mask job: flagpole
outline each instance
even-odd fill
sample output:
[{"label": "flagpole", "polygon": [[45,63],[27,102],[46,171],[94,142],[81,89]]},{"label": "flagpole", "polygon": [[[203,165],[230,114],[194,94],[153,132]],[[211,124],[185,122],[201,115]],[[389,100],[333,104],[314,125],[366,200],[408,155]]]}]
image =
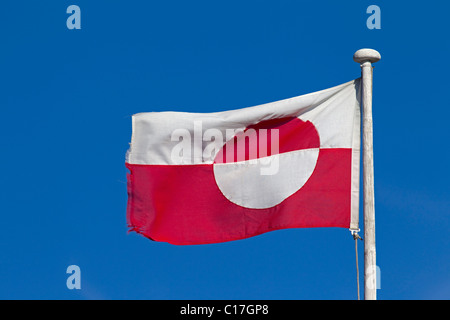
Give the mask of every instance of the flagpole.
[{"label": "flagpole", "polygon": [[378,51],[370,49],[359,49],[353,56],[354,61],[360,64],[362,76],[362,112],[363,150],[363,179],[364,225],[364,300],[376,300],[377,296],[376,289],[376,258],[375,235],[375,220],[374,197],[374,180],[373,157],[373,136],[372,113],[372,97],[373,69],[372,64],[382,59]]}]

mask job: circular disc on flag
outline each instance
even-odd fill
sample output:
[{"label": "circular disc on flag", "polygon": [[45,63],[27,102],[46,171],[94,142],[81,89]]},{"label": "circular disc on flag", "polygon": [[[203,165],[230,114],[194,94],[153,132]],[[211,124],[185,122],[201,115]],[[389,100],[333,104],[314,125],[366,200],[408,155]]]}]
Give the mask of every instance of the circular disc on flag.
[{"label": "circular disc on flag", "polygon": [[310,121],[304,121],[296,117],[263,121],[255,125],[247,127],[244,131],[238,133],[223,146],[216,156],[213,166],[215,180],[218,187],[224,196],[233,203],[246,208],[261,209],[269,208],[279,204],[303,187],[313,173],[319,156],[320,140],[317,130]]}]

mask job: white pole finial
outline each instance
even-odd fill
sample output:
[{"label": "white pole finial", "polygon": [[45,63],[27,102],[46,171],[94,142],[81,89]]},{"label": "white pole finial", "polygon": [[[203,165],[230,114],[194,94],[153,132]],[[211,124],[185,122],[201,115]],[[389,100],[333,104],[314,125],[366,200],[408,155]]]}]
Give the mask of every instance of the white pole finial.
[{"label": "white pole finial", "polygon": [[361,64],[365,62],[369,62],[374,63],[380,60],[381,56],[379,52],[375,50],[371,49],[361,49],[357,51],[356,51],[353,57],[354,61]]},{"label": "white pole finial", "polygon": [[363,146],[363,187],[364,209],[364,298],[367,300],[376,300],[376,259],[375,236],[375,220],[374,197],[374,180],[373,157],[373,136],[372,113],[372,85],[373,81],[372,64],[380,60],[381,56],[376,50],[370,49],[359,49],[353,56],[354,61],[360,64],[362,75],[362,102]]}]

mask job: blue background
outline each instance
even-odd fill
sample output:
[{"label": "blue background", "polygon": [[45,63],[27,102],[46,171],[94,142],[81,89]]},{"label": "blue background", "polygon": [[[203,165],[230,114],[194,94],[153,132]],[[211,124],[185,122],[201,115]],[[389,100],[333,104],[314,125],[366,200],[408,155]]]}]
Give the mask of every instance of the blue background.
[{"label": "blue background", "polygon": [[[175,110],[198,112],[212,112],[256,105],[324,89],[360,77],[360,67],[351,59],[354,51],[366,47],[378,49],[383,59],[375,65],[373,106],[375,169],[377,262],[381,272],[380,299],[450,299],[449,194],[449,79],[448,2],[440,1],[197,1],[1,1],[0,8],[0,137],[1,148],[0,223],[0,299],[356,299],[354,242],[348,230],[337,228],[280,230],[244,240],[212,245],[178,246],[150,241],[134,233],[126,233],[126,171],[124,161],[131,135],[131,115],[138,112]],[[371,3],[381,7],[381,30],[368,30],[366,9]],[[67,7],[72,4],[81,7],[81,31],[66,28]],[[81,268],[81,290],[68,290],[66,268],[73,263]],[[363,263],[363,245],[359,242],[361,286]]]}]

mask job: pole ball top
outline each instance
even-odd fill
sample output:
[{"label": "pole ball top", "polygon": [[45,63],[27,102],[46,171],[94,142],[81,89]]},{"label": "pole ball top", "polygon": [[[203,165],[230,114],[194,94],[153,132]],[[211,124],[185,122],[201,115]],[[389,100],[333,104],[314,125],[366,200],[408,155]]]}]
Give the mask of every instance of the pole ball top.
[{"label": "pole ball top", "polygon": [[361,64],[365,62],[369,62],[374,63],[380,60],[381,56],[379,52],[375,50],[371,49],[361,49],[357,51],[356,51],[354,55],[353,56],[353,60],[356,62]]}]

